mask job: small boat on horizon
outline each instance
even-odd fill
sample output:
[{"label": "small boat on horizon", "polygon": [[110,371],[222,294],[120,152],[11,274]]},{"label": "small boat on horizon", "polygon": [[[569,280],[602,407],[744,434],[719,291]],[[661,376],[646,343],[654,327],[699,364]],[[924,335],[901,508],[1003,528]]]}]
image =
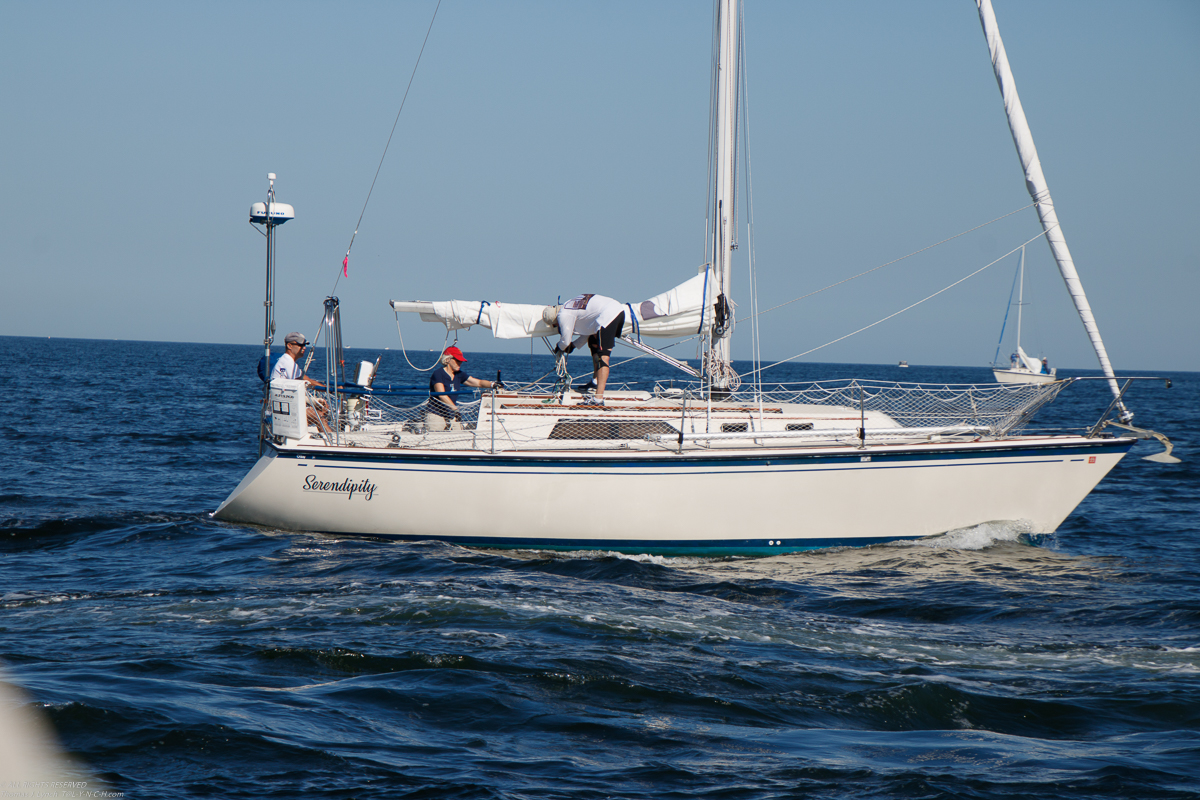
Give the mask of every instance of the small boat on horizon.
[{"label": "small boat on horizon", "polygon": [[1011,294],[992,367],[994,376],[999,383],[1012,384],[1033,384],[1050,383],[1057,380],[1056,369],[1049,367],[1047,357],[1038,358],[1029,356],[1022,348],[1021,341],[1024,278],[1025,264],[1025,248],[1022,246],[1020,261],[1015,279],[1018,285],[1016,350],[1012,354],[1007,365],[999,363],[999,355],[1009,314],[1013,305]]}]

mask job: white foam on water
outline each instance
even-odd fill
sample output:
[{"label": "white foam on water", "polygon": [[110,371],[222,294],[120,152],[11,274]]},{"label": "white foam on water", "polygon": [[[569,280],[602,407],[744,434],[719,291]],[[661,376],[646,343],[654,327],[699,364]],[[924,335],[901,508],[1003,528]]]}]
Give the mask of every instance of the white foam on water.
[{"label": "white foam on water", "polygon": [[[557,596],[553,601],[540,603],[501,596],[475,598],[478,606],[513,615],[573,620],[587,626],[601,625],[624,633],[775,645],[792,651],[797,662],[805,661],[804,653],[838,653],[851,659],[865,658],[892,665],[920,664],[940,671],[961,667],[997,670],[1072,672],[1086,673],[1134,670],[1145,673],[1190,673],[1200,667],[1200,653],[1194,648],[1172,650],[1134,646],[1114,652],[1091,641],[1064,643],[1048,649],[1027,647],[1018,642],[987,639],[930,638],[931,628],[919,623],[849,620],[838,617],[780,614],[714,598],[663,598],[653,614],[634,597],[597,597],[572,593]],[[987,686],[987,679],[967,681],[965,685]],[[619,592],[639,595],[646,590],[624,589]],[[844,667],[851,671],[864,669],[861,663]],[[957,682],[943,674],[935,680]]]},{"label": "white foam on water", "polygon": [[935,549],[944,549],[977,551],[1005,542],[1016,542],[1034,532],[1032,522],[1028,520],[1003,520],[982,523],[968,528],[953,530],[937,536],[894,543],[897,546],[911,546]]},{"label": "white foam on water", "polygon": [[565,561],[578,560],[593,560],[612,558],[662,566],[679,567],[686,567],[724,559],[724,557],[670,556],[645,554],[630,554],[609,550],[564,550],[512,549],[496,550],[484,548],[478,548],[486,552],[496,553],[509,557],[525,560],[533,560],[552,559]]},{"label": "white foam on water", "polygon": [[607,556],[614,556],[620,559],[671,567],[687,567],[726,559],[724,557],[712,557],[708,558],[693,556],[671,556],[640,554],[635,555],[615,552],[608,552]]}]

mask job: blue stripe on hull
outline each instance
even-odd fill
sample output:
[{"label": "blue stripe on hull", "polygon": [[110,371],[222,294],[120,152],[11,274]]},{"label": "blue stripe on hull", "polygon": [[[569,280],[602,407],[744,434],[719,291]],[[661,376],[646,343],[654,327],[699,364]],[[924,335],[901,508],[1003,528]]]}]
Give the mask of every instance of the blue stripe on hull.
[{"label": "blue stripe on hull", "polygon": [[506,454],[490,454],[458,451],[452,454],[402,452],[390,453],[349,453],[319,449],[303,451],[277,450],[277,456],[296,460],[306,467],[333,468],[345,466],[351,461],[356,469],[373,470],[401,469],[423,471],[444,471],[448,468],[465,467],[474,473],[506,472],[518,467],[528,474],[536,474],[538,466],[549,472],[560,472],[566,469],[619,470],[626,474],[663,475],[663,467],[686,468],[689,474],[752,472],[757,468],[774,472],[790,466],[802,467],[807,471],[819,471],[818,465],[827,465],[831,469],[868,469],[913,468],[943,465],[930,463],[967,460],[980,465],[995,465],[1038,457],[1054,462],[1065,457],[1128,451],[1136,441],[1132,438],[1091,440],[1088,444],[1058,444],[1052,443],[964,449],[931,449],[931,445],[919,445],[919,449],[885,451],[850,448],[843,454],[776,453],[769,456],[732,454],[675,456],[658,454],[643,456],[625,453],[617,458],[577,454],[553,456],[542,455],[517,457]]}]

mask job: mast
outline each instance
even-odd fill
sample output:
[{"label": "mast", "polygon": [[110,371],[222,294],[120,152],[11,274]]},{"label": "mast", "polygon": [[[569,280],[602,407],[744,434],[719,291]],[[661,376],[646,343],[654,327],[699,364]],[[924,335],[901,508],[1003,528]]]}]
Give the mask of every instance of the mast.
[{"label": "mast", "polygon": [[713,221],[710,256],[714,274],[715,286],[711,295],[716,310],[710,345],[710,357],[707,371],[711,384],[718,389],[728,388],[731,381],[730,335],[733,327],[733,310],[731,301],[732,253],[737,247],[736,186],[737,135],[739,71],[739,35],[738,0],[718,0],[716,25],[718,30],[715,117],[716,135],[713,140],[713,182],[711,187],[710,212]]},{"label": "mast", "polygon": [[1025,173],[1027,190],[1035,204],[1048,243],[1070,295],[1091,342],[1103,372],[1114,395],[1121,419],[1127,422],[1133,416],[1123,404],[1119,388],[1096,322],[1060,227],[1028,123],[1020,101],[990,0],[976,0],[982,27],[991,54],[991,58],[1014,142]]}]

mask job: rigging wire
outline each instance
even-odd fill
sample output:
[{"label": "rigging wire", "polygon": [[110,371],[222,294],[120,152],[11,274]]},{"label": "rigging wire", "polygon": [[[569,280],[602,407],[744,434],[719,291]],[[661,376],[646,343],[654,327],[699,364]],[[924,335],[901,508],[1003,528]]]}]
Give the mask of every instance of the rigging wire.
[{"label": "rigging wire", "polygon": [[804,352],[753,371],[746,373],[741,377],[748,375],[752,372],[761,372],[773,367],[789,362],[836,343],[876,326],[897,316],[951,289],[1006,258],[1039,238],[1046,236],[1050,230],[1054,230],[1058,226],[1052,226],[996,259],[946,287],[879,320],[850,333]]},{"label": "rigging wire", "polygon": [[[1010,290],[1010,294],[999,338],[995,355],[993,360],[993,364],[999,364],[999,355],[1010,312],[1011,312],[1013,294],[1016,294],[1017,282],[1020,271],[1020,264],[1017,269],[1014,273],[1013,281]],[[1022,253],[1022,264],[1024,254]]]},{"label": "rigging wire", "polygon": [[[710,248],[710,234],[715,237],[716,220],[714,213],[714,173],[716,168],[714,150],[714,143],[716,136],[716,110],[719,57],[719,40],[720,0],[713,0],[713,30],[710,55],[710,83],[707,161],[708,176],[704,193],[704,239],[702,248],[704,265],[702,269],[706,271],[714,264],[714,255],[715,245]],[[702,298],[700,331],[704,330],[705,322],[708,318],[710,282],[706,277]],[[703,363],[704,353],[711,344],[711,339],[699,342],[697,355]]]},{"label": "rigging wire", "polygon": [[360,226],[387,153],[405,103],[430,34],[442,0],[438,0],[432,17],[399,108],[376,171],[370,186],[364,205],[357,222],[334,285],[330,295],[336,294],[336,289],[341,277],[348,272],[348,258]]},{"label": "rigging wire", "polygon": [[[703,339],[700,335],[693,335],[656,348],[659,352],[663,352],[679,344],[684,344],[691,341]],[[611,369],[634,361],[651,357],[646,354],[637,354],[621,361],[615,362],[610,365]],[[685,361],[687,359],[680,359]]]},{"label": "rigging wire", "polygon": [[[1038,310],[1038,306],[1034,300],[1023,301],[1024,311],[1026,317],[1032,320],[1033,338],[1039,357],[1046,355]],[[1038,273],[1036,269],[1031,273],[1026,269],[1025,278],[1027,287],[1031,286]],[[1029,294],[1035,297],[1046,297],[1045,293],[1040,294],[1027,288],[1024,294]]]},{"label": "rigging wire", "polygon": [[406,361],[413,370],[420,372],[429,372],[438,367],[449,339],[450,329],[447,327],[446,337],[441,348],[438,351],[438,358],[430,368],[421,368],[414,365],[408,357],[399,322],[399,312],[394,312],[396,317],[397,330],[400,341],[402,353]]},{"label": "rigging wire", "polygon": [[[738,167],[741,151],[741,144],[738,128],[738,122],[741,118],[741,108],[742,98],[738,88],[741,83],[741,76],[739,72],[741,65],[743,38],[741,27],[740,15],[737,20],[738,26],[738,40],[734,45],[737,49],[737,60],[731,66],[734,71],[735,84],[732,101],[732,114],[733,118],[731,142],[732,154],[731,209],[721,209],[727,213],[731,223],[727,228],[730,241],[721,243],[731,251],[737,250],[739,245],[739,224]],[[742,9],[741,2],[733,2],[733,12],[736,17]],[[731,335],[736,321],[731,309],[729,325]],[[728,300],[732,300],[730,286],[721,287]],[[716,215],[716,226],[715,231],[720,230],[722,213]],[[716,194],[714,194],[714,212],[717,207]],[[718,164],[717,171],[722,169]]]},{"label": "rigging wire", "polygon": [[[621,361],[614,362],[610,364],[610,369],[614,369],[625,364],[638,360],[651,357],[648,355],[639,353]],[[676,341],[657,349],[661,352],[677,345],[701,339],[701,335],[693,335]],[[557,373],[557,363],[555,368],[532,380],[531,383],[537,383],[552,374]],[[546,345],[548,351],[552,352],[553,349],[546,337],[539,337]],[[532,373],[533,355],[533,339],[538,337],[531,337],[531,355],[530,370]]]},{"label": "rigging wire", "polygon": [[835,283],[757,313],[760,315],[765,314],[849,282],[949,242],[1004,219],[1038,204],[1030,203],[1018,209],[928,246]]},{"label": "rigging wire", "polygon": [[713,0],[713,31],[711,47],[708,141],[707,147],[708,176],[704,196],[705,234],[702,249],[703,253],[702,262],[711,263],[712,255],[709,246],[709,235],[710,225],[715,226],[711,201],[714,182],[715,161],[714,156],[714,142],[716,135],[716,102],[719,56],[719,0]]},{"label": "rigging wire", "polygon": [[744,6],[739,6],[740,19],[739,24],[739,68],[738,73],[741,85],[739,93],[743,131],[746,177],[748,261],[748,281],[750,292],[752,363],[756,371],[755,387],[761,402],[761,334],[758,318],[758,309],[759,297],[757,289],[757,276],[755,268],[755,251],[752,182],[752,167],[750,147],[748,85],[746,62]]},{"label": "rigging wire", "polygon": [[306,374],[314,358],[317,344],[320,340],[322,332],[325,326],[325,313],[323,309],[314,337],[309,342],[307,349],[307,355],[302,370]]},{"label": "rigging wire", "polygon": [[[530,373],[533,369],[533,342],[534,338],[540,338],[547,348],[548,351],[553,352],[553,348],[549,343],[549,337],[541,336],[543,337],[530,337],[531,348],[530,359]],[[555,368],[530,381],[530,383],[536,384],[553,373],[559,374],[560,362],[556,359]]]}]

